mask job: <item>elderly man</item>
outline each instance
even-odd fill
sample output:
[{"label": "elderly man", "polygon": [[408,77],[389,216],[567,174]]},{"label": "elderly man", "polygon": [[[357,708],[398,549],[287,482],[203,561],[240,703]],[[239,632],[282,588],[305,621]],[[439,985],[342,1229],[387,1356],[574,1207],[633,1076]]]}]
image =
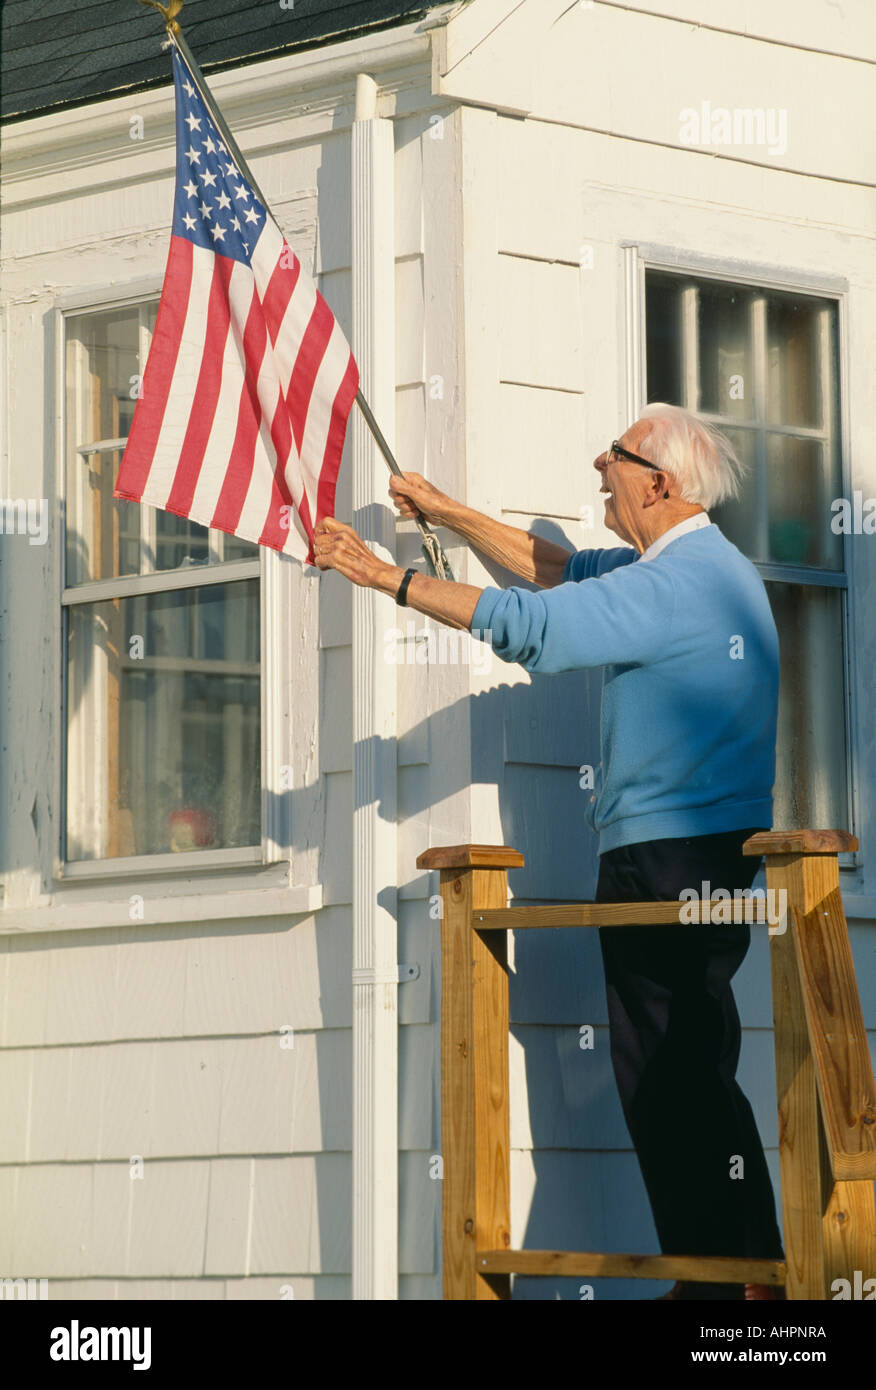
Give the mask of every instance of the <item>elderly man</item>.
[{"label": "elderly man", "polygon": [[[390,495],[403,517],[421,513],[548,593],[450,584],[378,560],[350,528],[330,519],[317,526],[316,561],[451,626],[489,634],[497,656],[538,673],[604,666],[600,760],[591,819],[600,839],[597,901],[675,900],[683,890],[748,889],[760,863],[741,854],[746,837],[771,825],[778,695],[778,640],[765,589],[755,568],[710,520],[707,509],[738,493],[742,469],[725,437],[689,412],[657,403],[594,461],[605,495],[605,524],[629,544],[620,548],[570,552],[545,539],[490,519],[449,498],[415,473],[390,480]],[[600,929],[615,1077],[664,1253],[782,1258],[771,1181],[750,1105],[735,1080],[741,1027],[730,983],[748,948],[751,930],[743,924]],[[663,1298],[772,1298],[765,1286],[679,1283]]]}]

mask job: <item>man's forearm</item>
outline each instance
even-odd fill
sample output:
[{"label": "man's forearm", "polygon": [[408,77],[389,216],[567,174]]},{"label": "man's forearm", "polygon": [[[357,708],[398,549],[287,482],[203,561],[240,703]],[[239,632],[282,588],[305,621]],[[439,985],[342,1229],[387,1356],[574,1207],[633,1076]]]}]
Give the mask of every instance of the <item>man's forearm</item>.
[{"label": "man's forearm", "polygon": [[[417,573],[411,578],[406,597],[407,606],[452,627],[470,629],[473,615],[483,590],[476,587],[439,579]],[[404,568],[385,563],[371,586],[395,598],[405,573]]]},{"label": "man's forearm", "polygon": [[462,504],[454,503],[453,508],[442,520],[443,524],[469,542],[484,555],[498,562],[514,573],[544,588],[550,588],[562,582],[562,574],[571,552],[552,542],[520,529],[495,520]]}]

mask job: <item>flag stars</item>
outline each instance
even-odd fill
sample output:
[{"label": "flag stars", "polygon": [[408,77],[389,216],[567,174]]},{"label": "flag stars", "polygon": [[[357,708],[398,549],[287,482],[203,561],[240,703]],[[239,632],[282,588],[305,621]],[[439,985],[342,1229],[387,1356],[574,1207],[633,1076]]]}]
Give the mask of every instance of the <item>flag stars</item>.
[{"label": "flag stars", "polygon": [[195,88],[187,78],[183,84],[185,90],[190,98],[195,95]]},{"label": "flag stars", "polygon": [[205,170],[200,176],[205,186],[212,187],[216,182],[216,176],[208,170]]},{"label": "flag stars", "polygon": [[231,220],[230,224],[234,231],[239,232],[241,231],[241,224],[235,215]]},{"label": "flag stars", "polygon": [[210,216],[212,205],[207,205],[205,201],[201,201],[200,210],[203,218],[206,218]]},{"label": "flag stars", "polygon": [[186,152],[186,156],[189,160],[190,164],[199,163],[200,159],[200,153],[190,146]]},{"label": "flag stars", "polygon": [[186,226],[187,230],[192,231],[196,228],[197,224],[196,220],[188,212],[184,216],[183,220]]},{"label": "flag stars", "polygon": [[190,132],[196,130],[200,131],[201,120],[191,113],[184,119],[189,126]]},{"label": "flag stars", "polygon": [[204,147],[208,154],[212,154],[216,152],[216,147],[211,137],[208,135],[204,143]]},{"label": "flag stars", "polygon": [[224,241],[225,235],[225,230],[219,224],[215,224],[210,230],[213,237],[214,241],[220,240]]},{"label": "flag stars", "polygon": [[189,198],[196,197],[199,191],[196,184],[190,179],[189,183],[183,186],[183,189],[187,194]]},{"label": "flag stars", "polygon": [[223,209],[230,207],[231,201],[223,189],[220,193],[217,200],[217,205]]},{"label": "flag stars", "polygon": [[219,152],[224,154],[227,153],[227,148],[224,143],[220,141],[217,148]]},{"label": "flag stars", "polygon": [[258,223],[258,215],[254,209],[249,208],[245,210],[245,219],[251,223]]}]

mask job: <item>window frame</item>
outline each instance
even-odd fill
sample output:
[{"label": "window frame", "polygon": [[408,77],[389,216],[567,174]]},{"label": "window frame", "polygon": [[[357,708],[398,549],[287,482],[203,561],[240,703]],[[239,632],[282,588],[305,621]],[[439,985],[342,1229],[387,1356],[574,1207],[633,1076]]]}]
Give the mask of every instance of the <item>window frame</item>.
[{"label": "window frame", "polygon": [[[849,380],[848,281],[844,277],[819,274],[646,243],[623,242],[621,247],[624,263],[625,304],[623,341],[626,388],[627,421],[636,419],[646,400],[646,273],[652,270],[762,289],[806,294],[834,301],[837,307],[837,360],[838,421],[841,495],[851,496]],[[844,583],[835,577],[839,572],[825,571],[825,579],[814,580],[808,567],[753,562],[763,580],[793,583],[807,582],[841,589],[844,710],[847,736],[845,742],[847,817],[853,835],[860,824],[857,770],[859,761],[857,707],[858,675],[853,634],[857,629],[857,603],[851,547],[843,540]],[[861,871],[863,861],[861,849],[838,855],[840,869]]]},{"label": "window frame", "polygon": [[[69,591],[65,588],[67,459],[66,380],[67,319],[80,314],[126,308],[154,300],[160,295],[164,275],[139,278],[125,283],[74,291],[56,297],[53,311],[55,384],[54,401],[56,515],[61,523],[56,527],[54,554],[56,615],[56,690],[59,696],[52,744],[54,797],[58,813],[52,832],[52,869],[54,884],[137,878],[166,879],[173,890],[181,875],[232,873],[232,879],[255,874],[268,888],[290,884],[292,844],[289,814],[290,789],[280,786],[281,748],[289,737],[287,713],[278,697],[284,674],[289,673],[290,646],[281,616],[295,611],[295,565],[278,553],[261,546],[257,558],[234,560],[213,565],[87,582]],[[120,588],[128,594],[179,589],[259,577],[260,669],[260,844],[253,846],[74,862],[65,860],[67,805],[67,675],[64,610],[81,601],[117,596]]]}]

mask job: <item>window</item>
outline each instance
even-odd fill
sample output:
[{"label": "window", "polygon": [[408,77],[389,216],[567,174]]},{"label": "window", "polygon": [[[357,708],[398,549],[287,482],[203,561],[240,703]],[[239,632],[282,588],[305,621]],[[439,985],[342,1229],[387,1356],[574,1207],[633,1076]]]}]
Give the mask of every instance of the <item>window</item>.
[{"label": "window", "polygon": [[113,499],[112,493],[131,421],[157,307],[155,300],[66,317],[66,550],[63,594],[66,728],[66,808],[63,858],[71,864],[254,847],[261,844],[260,595],[258,547],[159,510]]},{"label": "window", "polygon": [[712,519],[758,568],[767,587],[780,639],[781,681],[773,823],[780,828],[815,827],[850,828],[844,640],[847,583],[842,537],[831,530],[831,502],[843,494],[840,443],[837,303],[832,299],[656,270],[645,271],[647,399],[681,405],[702,414],[726,433],[750,470],[739,500],[712,510]]}]

